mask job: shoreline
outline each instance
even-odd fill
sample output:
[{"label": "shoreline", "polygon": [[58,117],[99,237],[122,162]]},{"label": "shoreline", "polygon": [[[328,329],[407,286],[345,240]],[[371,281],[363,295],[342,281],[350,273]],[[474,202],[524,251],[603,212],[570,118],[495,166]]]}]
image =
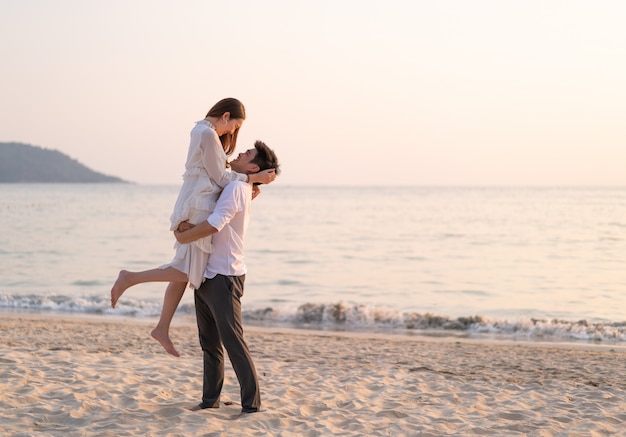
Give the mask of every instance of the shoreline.
[{"label": "shoreline", "polygon": [[[622,342],[575,340],[570,341],[532,338],[522,337],[513,339],[510,335],[498,334],[469,334],[465,332],[434,330],[430,331],[424,330],[407,331],[384,329],[371,330],[361,329],[335,329],[331,328],[321,329],[317,327],[305,326],[294,326],[274,324],[257,324],[244,321],[244,330],[265,333],[275,333],[299,335],[326,336],[334,336],[367,339],[386,339],[392,341],[404,341],[450,343],[458,343],[530,347],[538,347],[579,350],[604,350],[622,352],[626,352],[626,344]],[[137,317],[125,315],[105,314],[92,314],[76,312],[34,311],[16,311],[5,308],[0,308],[0,317],[69,321],[118,324],[118,323],[143,326],[154,326],[159,319],[155,317]],[[196,328],[195,315],[176,314],[172,322],[172,330],[179,328]]]},{"label": "shoreline", "polygon": [[0,408],[3,412],[3,426],[8,435],[31,435],[42,431],[48,435],[215,435],[339,435],[350,436],[417,435],[430,436],[453,435],[563,435],[567,433],[618,435],[626,418],[626,384],[621,373],[626,353],[613,347],[570,347],[566,345],[493,342],[337,332],[246,327],[246,337],[257,368],[262,391],[263,413],[239,416],[239,387],[228,359],[222,401],[228,403],[210,411],[190,412],[186,408],[198,403],[201,392],[202,358],[195,327],[174,323],[171,333],[182,358],[170,357],[149,335],[151,320],[95,319],[79,315],[65,319],[34,314],[2,314],[0,321]]}]

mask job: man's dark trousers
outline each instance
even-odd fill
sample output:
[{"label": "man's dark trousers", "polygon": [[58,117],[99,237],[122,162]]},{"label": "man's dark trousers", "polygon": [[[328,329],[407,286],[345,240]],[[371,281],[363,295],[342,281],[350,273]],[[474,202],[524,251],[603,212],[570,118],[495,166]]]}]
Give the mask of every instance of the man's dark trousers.
[{"label": "man's dark trousers", "polygon": [[217,275],[214,279],[205,279],[199,288],[195,290],[195,304],[200,343],[203,352],[204,362],[203,394],[201,408],[218,408],[224,379],[224,356],[222,343],[227,352],[240,385],[242,412],[255,412],[261,409],[260,391],[256,371],[247,345],[244,339],[241,312],[241,298],[243,294],[245,275],[239,276],[229,276]]}]

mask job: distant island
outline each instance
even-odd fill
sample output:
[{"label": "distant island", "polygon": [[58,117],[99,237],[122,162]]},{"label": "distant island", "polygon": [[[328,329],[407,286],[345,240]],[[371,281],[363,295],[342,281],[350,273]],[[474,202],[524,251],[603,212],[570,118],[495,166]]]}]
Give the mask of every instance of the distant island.
[{"label": "distant island", "polygon": [[27,144],[12,142],[0,142],[0,183],[129,183],[119,178],[103,174],[92,170],[61,152]]}]

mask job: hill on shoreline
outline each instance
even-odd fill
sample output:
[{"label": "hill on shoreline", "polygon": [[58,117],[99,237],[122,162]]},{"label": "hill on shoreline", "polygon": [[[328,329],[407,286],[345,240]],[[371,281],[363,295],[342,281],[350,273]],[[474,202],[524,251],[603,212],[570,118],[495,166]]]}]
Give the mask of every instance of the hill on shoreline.
[{"label": "hill on shoreline", "polygon": [[27,144],[14,142],[0,142],[0,183],[129,183],[120,178],[103,174],[92,170],[61,152]]}]

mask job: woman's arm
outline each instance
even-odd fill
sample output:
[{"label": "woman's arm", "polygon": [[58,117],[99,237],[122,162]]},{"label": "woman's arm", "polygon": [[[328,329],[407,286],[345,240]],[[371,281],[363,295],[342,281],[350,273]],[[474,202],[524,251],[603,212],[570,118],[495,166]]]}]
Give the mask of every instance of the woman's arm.
[{"label": "woman's arm", "polygon": [[247,175],[234,172],[226,168],[226,160],[227,158],[222,145],[216,132],[212,129],[208,129],[202,132],[201,148],[203,165],[212,180],[218,185],[223,188],[230,182],[235,180],[246,181]]}]

